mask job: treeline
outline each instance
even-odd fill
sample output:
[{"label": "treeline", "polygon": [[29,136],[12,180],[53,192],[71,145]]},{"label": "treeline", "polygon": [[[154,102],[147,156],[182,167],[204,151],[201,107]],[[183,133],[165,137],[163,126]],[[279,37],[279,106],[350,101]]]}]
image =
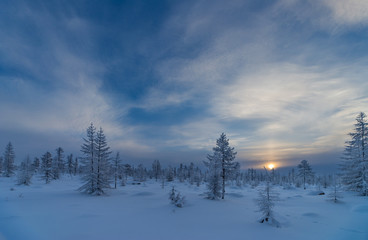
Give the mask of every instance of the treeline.
[{"label": "treeline", "polygon": [[82,156],[65,155],[63,148],[57,147],[54,153],[47,152],[40,157],[35,157],[32,161],[28,155],[17,167],[15,163],[15,152],[11,141],[6,145],[4,153],[0,158],[0,176],[10,177],[16,174],[18,184],[30,185],[33,176],[41,177],[47,184],[60,178],[64,175],[75,176],[80,176],[83,183],[79,190],[90,194],[101,195],[108,188],[115,188],[119,185],[123,186],[130,182],[139,183],[152,179],[164,186],[166,182],[178,181],[196,185],[207,184],[207,197],[211,199],[224,198],[226,185],[243,186],[248,185],[255,187],[266,181],[274,185],[280,185],[286,188],[299,187],[307,188],[308,185],[313,185],[319,188],[335,187],[343,184],[347,190],[355,191],[363,195],[368,196],[368,132],[366,116],[363,112],[357,116],[354,131],[348,134],[350,138],[346,143],[343,159],[339,164],[341,170],[338,174],[330,175],[315,175],[308,161],[304,160],[297,166],[284,175],[273,169],[269,172],[255,169],[241,170],[239,163],[235,161],[236,155],[234,148],[229,145],[229,140],[223,132],[217,141],[212,153],[207,156],[207,160],[199,164],[194,163],[163,167],[159,160],[154,160],[150,167],[140,164],[136,166],[123,162],[118,151],[113,156],[102,128],[98,130],[91,124],[88,128],[81,148]]}]

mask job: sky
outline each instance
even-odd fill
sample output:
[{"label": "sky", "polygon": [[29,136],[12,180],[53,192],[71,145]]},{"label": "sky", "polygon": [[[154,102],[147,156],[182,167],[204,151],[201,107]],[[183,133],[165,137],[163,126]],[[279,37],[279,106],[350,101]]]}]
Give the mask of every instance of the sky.
[{"label": "sky", "polygon": [[362,0],[281,0],[205,1],[199,0],[177,1],[96,1],[24,1],[2,0],[0,7],[0,149],[10,141],[13,143],[18,162],[28,154],[32,157],[39,156],[60,146],[68,153],[79,155],[87,127],[92,123],[98,128],[102,126],[112,151],[119,151],[123,159],[134,164],[145,163],[148,167],[155,158],[163,163],[175,165],[180,162],[201,164],[212,150],[220,134],[224,131],[237,152],[237,161],[241,162],[243,168],[260,167],[272,161],[276,167],[296,166],[304,158],[314,166],[327,166],[333,168],[340,160],[348,134],[352,130],[356,115],[361,111],[368,112],[368,1]]}]

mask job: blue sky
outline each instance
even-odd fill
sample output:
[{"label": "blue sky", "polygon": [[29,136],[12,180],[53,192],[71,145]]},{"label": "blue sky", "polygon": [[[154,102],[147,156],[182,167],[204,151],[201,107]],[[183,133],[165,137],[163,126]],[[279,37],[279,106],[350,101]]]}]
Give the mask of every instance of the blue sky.
[{"label": "blue sky", "polygon": [[211,150],[221,133],[225,132],[238,153],[237,159],[246,167],[258,167],[272,160],[278,166],[292,166],[307,158],[313,165],[332,165],[337,163],[358,112],[368,112],[368,44],[368,2],[363,0],[333,0],[311,1],[294,0],[262,1],[257,0],[235,1],[145,1],[5,1],[0,2],[0,147],[12,140],[18,158],[22,160],[28,152],[33,158],[61,146],[68,153],[78,154],[86,128],[91,122],[104,129],[112,150],[119,151],[125,160],[135,163],[150,163],[154,159],[173,164],[192,161],[200,164]]}]

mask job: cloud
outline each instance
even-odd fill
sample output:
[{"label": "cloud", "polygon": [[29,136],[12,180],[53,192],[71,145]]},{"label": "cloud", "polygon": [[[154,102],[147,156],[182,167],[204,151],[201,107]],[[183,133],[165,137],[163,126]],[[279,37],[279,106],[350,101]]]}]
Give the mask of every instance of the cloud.
[{"label": "cloud", "polygon": [[[324,9],[313,12],[312,5],[308,3],[308,14],[298,15],[300,1],[282,1],[270,8],[265,8],[259,12],[252,24],[238,25],[234,22],[216,18],[219,13],[211,8],[207,10],[201,2],[195,5],[189,16],[182,12],[176,13],[174,19],[184,17],[183,22],[173,21],[169,29],[182,32],[185,37],[183,41],[195,42],[201,38],[205,46],[189,57],[181,57],[169,58],[160,62],[157,69],[165,85],[179,84],[186,95],[182,102],[195,98],[199,104],[208,104],[207,111],[202,118],[175,126],[170,129],[173,136],[181,136],[170,141],[169,145],[181,144],[197,149],[208,149],[213,146],[219,133],[226,132],[239,152],[238,156],[243,159],[274,160],[282,161],[297,156],[313,156],[320,160],[316,155],[339,151],[343,148],[346,135],[351,129],[356,114],[366,109],[368,97],[364,89],[368,89],[368,84],[365,80],[366,71],[365,67],[367,58],[351,60],[337,56],[336,51],[338,44],[334,45],[334,40],[324,49],[319,46],[320,42],[306,40],[321,30]],[[297,11],[298,24],[283,15],[293,9]],[[244,125],[234,129],[231,125],[239,122],[244,121]],[[247,126],[246,121],[259,121],[258,125]],[[301,27],[296,32],[290,25]],[[289,45],[294,51],[283,46]],[[310,20],[316,16],[318,20]]]},{"label": "cloud", "polygon": [[[124,125],[123,118],[130,104],[118,105],[113,98],[103,91],[104,76],[107,69],[104,63],[95,57],[97,49],[94,48],[93,37],[99,34],[98,30],[91,23],[77,15],[74,11],[66,12],[64,8],[53,13],[48,7],[43,6],[38,8],[27,4],[20,4],[13,15],[4,15],[3,18],[10,18],[12,26],[4,26],[0,31],[0,37],[3,41],[0,45],[1,60],[8,69],[15,69],[16,75],[12,72],[3,72],[0,78],[0,111],[3,115],[0,119],[0,128],[8,132],[12,130],[19,141],[19,131],[23,131],[23,137],[28,136],[29,140],[36,138],[30,136],[39,136],[39,139],[52,138],[58,139],[60,145],[66,145],[70,147],[69,151],[77,151],[87,128],[92,121],[96,127],[102,127],[111,145],[115,147],[125,146],[148,152],[152,151],[149,147],[138,143],[134,140],[134,126]],[[27,36],[27,30],[22,28],[25,23],[32,30]],[[46,141],[45,148],[54,149]],[[79,144],[71,146],[70,142]],[[9,138],[14,139],[9,132]]]},{"label": "cloud", "polygon": [[323,3],[330,9],[332,17],[337,23],[345,25],[357,25],[355,24],[364,25],[368,25],[368,2],[364,0],[348,0],[350,1],[342,0],[324,0]]}]

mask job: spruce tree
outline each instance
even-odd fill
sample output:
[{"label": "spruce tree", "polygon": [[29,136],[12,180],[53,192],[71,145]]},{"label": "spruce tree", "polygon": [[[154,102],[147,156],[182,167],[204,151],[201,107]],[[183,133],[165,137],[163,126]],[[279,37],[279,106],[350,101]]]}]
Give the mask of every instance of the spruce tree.
[{"label": "spruce tree", "polygon": [[5,148],[4,156],[3,169],[3,173],[5,177],[9,177],[13,175],[14,175],[15,168],[14,164],[15,156],[14,149],[10,141]]},{"label": "spruce tree", "polygon": [[67,156],[67,171],[70,176],[73,174],[73,154],[71,154]]},{"label": "spruce tree", "polygon": [[110,172],[109,165],[111,151],[110,153],[109,148],[106,139],[106,137],[101,127],[100,129],[96,135],[96,150],[97,170],[96,193],[97,195],[101,195],[104,193],[103,189],[108,188],[110,188]]},{"label": "spruce tree", "polygon": [[110,187],[109,162],[111,153],[107,144],[106,138],[101,127],[97,133],[95,128],[92,123],[87,130],[87,138],[84,138],[84,143],[81,148],[81,150],[84,155],[83,161],[84,167],[83,185],[78,189],[81,191],[89,194],[100,195],[104,194],[104,189]]},{"label": "spruce tree", "polygon": [[56,150],[56,153],[55,158],[53,162],[53,175],[54,179],[59,179],[61,174],[63,174],[65,170],[64,154],[64,150],[60,147],[59,146]]},{"label": "spruce tree", "polygon": [[122,166],[120,157],[120,153],[118,152],[117,152],[115,157],[113,161],[114,183],[114,187],[116,190],[117,186],[117,182],[118,178],[122,178]]},{"label": "spruce tree", "polygon": [[45,180],[46,183],[50,183],[50,181],[54,178],[53,173],[52,165],[53,163],[52,156],[50,152],[47,152],[42,156],[41,161],[41,170],[43,175],[40,177]]},{"label": "spruce tree", "polygon": [[89,194],[94,194],[96,191],[96,180],[97,182],[95,166],[96,164],[96,144],[95,140],[96,134],[96,129],[93,125],[91,122],[91,124],[87,129],[87,138],[83,138],[84,142],[81,147],[81,152],[85,155],[82,159],[82,161],[84,169],[83,173],[84,175],[82,179],[84,183],[83,184],[78,190]]},{"label": "spruce tree", "polygon": [[214,200],[219,198],[222,196],[221,191],[222,188],[221,173],[222,168],[221,167],[222,165],[221,160],[222,159],[215,155],[217,154],[215,151],[214,155],[209,155],[207,156],[208,162],[204,162],[205,166],[208,168],[207,179],[207,188],[208,192],[206,192],[208,200],[209,199]]},{"label": "spruce tree", "polygon": [[[208,158],[211,162],[212,160],[214,164],[212,167],[213,169],[217,169],[217,161],[219,161],[221,166],[221,178],[222,182],[221,185],[222,189],[221,194],[221,198],[224,199],[225,193],[225,186],[226,180],[229,176],[236,166],[236,162],[233,162],[235,158],[237,153],[235,152],[233,147],[230,147],[229,143],[229,139],[227,139],[226,134],[222,133],[219,139],[217,139],[216,143],[216,147],[213,148],[213,155],[209,155]],[[218,177],[212,172],[212,178],[215,179]],[[214,161],[215,159],[216,157],[216,161]]]},{"label": "spruce tree", "polygon": [[152,169],[153,175],[156,181],[156,183],[158,179],[161,174],[161,165],[159,161],[160,160],[154,160],[153,164],[152,165]]},{"label": "spruce tree", "polygon": [[314,172],[313,174],[312,169],[307,160],[302,160],[300,164],[298,166],[298,177],[302,179],[303,183],[304,189],[306,189],[306,182],[314,176]]},{"label": "spruce tree", "polygon": [[21,185],[27,185],[27,186],[31,184],[31,179],[33,175],[34,170],[29,156],[27,156],[25,160],[21,163],[18,176],[18,184]]},{"label": "spruce tree", "polygon": [[348,190],[359,192],[362,196],[368,196],[368,128],[367,121],[365,113],[361,112],[357,117],[354,131],[349,134],[351,140],[347,141],[343,157],[344,161],[341,166],[342,174],[342,183],[346,186]]}]

